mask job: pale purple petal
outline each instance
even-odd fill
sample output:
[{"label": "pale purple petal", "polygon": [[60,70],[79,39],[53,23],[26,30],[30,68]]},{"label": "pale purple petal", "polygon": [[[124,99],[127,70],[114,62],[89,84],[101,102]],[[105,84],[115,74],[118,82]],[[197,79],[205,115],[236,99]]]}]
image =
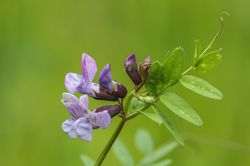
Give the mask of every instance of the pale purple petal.
[{"label": "pale purple petal", "polygon": [[70,114],[71,114],[73,118],[77,119],[84,116],[86,113],[81,107],[79,103],[79,101],[76,96],[73,95],[69,93],[63,93],[63,95],[62,102],[67,109]]},{"label": "pale purple petal", "polygon": [[96,113],[94,112],[89,113],[89,118],[90,122],[93,126],[103,128],[107,128],[109,125],[111,121],[111,117],[108,112],[109,111],[105,110],[104,111]]},{"label": "pale purple petal", "polygon": [[112,83],[111,76],[111,71],[110,64],[107,64],[102,70],[99,76],[99,84],[106,89],[111,91],[112,90],[111,81]]},{"label": "pale purple petal", "polygon": [[97,66],[95,60],[87,54],[85,52],[82,56],[82,70],[83,82],[83,86],[86,87],[92,83],[90,82],[92,82],[97,71]]},{"label": "pale purple petal", "polygon": [[92,139],[92,126],[86,118],[82,118],[78,119],[75,123],[75,130],[78,136],[82,139],[86,141],[91,141]]},{"label": "pale purple petal", "polygon": [[79,93],[91,95],[92,93],[91,85],[92,83],[85,84],[84,82],[81,82],[81,84],[79,84],[78,88],[77,86],[77,90]]},{"label": "pale purple petal", "polygon": [[88,112],[88,96],[86,95],[82,95],[79,99],[79,103],[83,111],[83,112],[87,114]]},{"label": "pale purple petal", "polygon": [[70,119],[69,119],[63,122],[62,126],[62,130],[71,137],[71,138],[76,139],[78,136],[74,129],[74,122],[75,122],[73,118],[72,118]]},{"label": "pale purple petal", "polygon": [[67,90],[71,93],[75,93],[77,90],[79,85],[81,84],[82,80],[82,76],[78,74],[74,73],[68,73],[67,75],[66,73],[65,80],[65,85]]}]

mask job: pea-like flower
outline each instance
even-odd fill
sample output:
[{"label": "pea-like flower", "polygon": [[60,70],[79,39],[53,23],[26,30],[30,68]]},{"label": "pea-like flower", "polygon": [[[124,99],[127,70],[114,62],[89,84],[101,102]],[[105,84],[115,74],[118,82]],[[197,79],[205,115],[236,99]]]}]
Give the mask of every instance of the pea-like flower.
[{"label": "pea-like flower", "polygon": [[[104,108],[104,107],[98,110],[90,111],[88,109],[88,96],[86,95],[81,96],[79,99],[75,96],[69,93],[63,93],[62,102],[72,117],[69,119],[63,122],[62,127],[63,131],[69,135],[70,137],[75,139],[79,137],[84,140],[87,141],[91,141],[92,139],[92,130],[96,128],[107,128],[109,125],[111,121],[111,115],[115,115],[119,113],[121,109],[120,108],[119,106],[111,107]],[[109,113],[109,110],[111,110],[111,113]]]},{"label": "pea-like flower", "polygon": [[92,82],[97,71],[97,67],[96,63],[94,59],[88,55],[84,53],[82,57],[82,75],[81,75],[74,73],[68,73],[65,78],[65,85],[67,90],[71,93],[75,93],[76,91],[83,94],[86,94],[96,99],[107,100],[116,100],[119,98],[123,98],[126,96],[127,92],[126,88],[121,84],[112,80],[111,75],[111,71],[110,64],[108,64],[104,67],[100,73],[99,78],[99,85],[98,83],[94,83]]},{"label": "pea-like flower", "polygon": [[128,56],[124,62],[124,66],[125,70],[130,78],[136,86],[140,85],[142,81],[141,77],[138,70],[138,66],[136,61],[136,57],[135,54],[130,55],[129,58]]}]

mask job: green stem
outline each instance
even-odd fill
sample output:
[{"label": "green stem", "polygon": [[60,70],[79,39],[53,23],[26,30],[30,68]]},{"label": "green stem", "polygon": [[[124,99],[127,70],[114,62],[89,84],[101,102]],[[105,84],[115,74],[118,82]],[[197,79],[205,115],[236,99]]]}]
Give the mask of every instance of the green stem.
[{"label": "green stem", "polygon": [[124,112],[127,112],[128,110],[128,109],[130,102],[132,99],[134,95],[134,91],[131,91],[128,96],[124,106],[124,110],[123,108]]},{"label": "green stem", "polygon": [[205,55],[205,54],[212,46],[212,45],[214,42],[219,36],[223,28],[224,22],[224,20],[222,16],[220,19],[221,20],[221,24],[219,29],[209,44],[201,54],[199,57],[200,58]]},{"label": "green stem", "polygon": [[126,121],[126,119],[122,119],[119,124],[112,136],[102,152],[99,156],[95,164],[95,166],[100,166],[108,153],[110,150],[113,144],[119,135],[122,129],[123,128]]},{"label": "green stem", "polygon": [[180,78],[186,74],[193,69],[193,66],[190,66],[187,70],[182,73]]}]

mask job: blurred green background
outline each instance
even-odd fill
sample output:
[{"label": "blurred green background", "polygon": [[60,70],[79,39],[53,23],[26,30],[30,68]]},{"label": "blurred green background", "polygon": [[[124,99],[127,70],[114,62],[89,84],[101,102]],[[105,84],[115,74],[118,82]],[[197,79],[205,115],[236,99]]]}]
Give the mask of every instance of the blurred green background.
[{"label": "blurred green background", "polygon": [[[95,160],[119,122],[118,117],[114,119],[111,127],[105,130],[95,130],[93,142],[87,143],[80,140],[72,140],[61,131],[61,123],[70,116],[60,102],[61,94],[65,91],[64,82],[64,77],[67,72],[81,72],[80,64],[81,54],[85,51],[95,58],[99,66],[99,71],[107,63],[112,64],[112,77],[131,89],[132,85],[123,70],[123,61],[131,52],[136,53],[139,62],[147,55],[151,55],[153,60],[159,58],[169,50],[181,45],[185,49],[187,66],[191,63],[193,54],[195,39],[200,39],[205,47],[207,45],[219,27],[219,18],[224,10],[232,15],[225,18],[225,27],[222,34],[216,42],[214,48],[223,48],[223,61],[216,70],[201,76],[224,93],[224,99],[220,101],[215,101],[198,96],[178,85],[175,91],[190,102],[204,120],[204,127],[196,127],[174,116],[174,121],[186,139],[185,149],[179,148],[170,155],[176,166],[245,166],[250,165],[250,131],[248,127],[250,118],[250,76],[250,58],[249,54],[250,32],[249,12],[250,0],[212,0],[208,1],[194,0],[188,1],[154,0],[131,0],[123,1],[111,0],[107,1],[85,0],[53,0],[36,1],[32,0],[0,0],[0,104],[0,165],[7,166],[31,166],[35,165],[62,166],[81,166],[80,155],[87,154]],[[157,146],[172,139],[168,131],[143,117],[139,117],[127,124],[121,134],[121,140],[127,144],[135,159],[139,159],[141,157],[133,145],[133,136],[137,128],[147,128],[152,133]],[[103,165],[119,165],[117,160],[111,152],[106,159]],[[91,100],[90,107],[94,108],[104,103]]]}]

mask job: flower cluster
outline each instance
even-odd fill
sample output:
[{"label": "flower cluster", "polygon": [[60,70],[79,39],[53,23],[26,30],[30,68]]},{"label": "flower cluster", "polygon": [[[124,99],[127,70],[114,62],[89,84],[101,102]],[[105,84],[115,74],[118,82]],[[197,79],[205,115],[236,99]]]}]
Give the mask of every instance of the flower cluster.
[{"label": "flower cluster", "polygon": [[[82,74],[72,73],[66,74],[65,81],[65,86],[69,93],[63,93],[62,102],[72,117],[62,123],[62,130],[72,138],[80,138],[86,141],[92,141],[92,130],[99,128],[107,128],[110,123],[112,118],[118,114],[123,110],[122,102],[120,102],[126,96],[127,92],[126,87],[116,81],[112,80],[111,75],[111,68],[109,63],[101,70],[98,83],[92,82],[95,76],[97,71],[97,66],[95,60],[91,57],[85,53],[82,56],[81,66],[82,64]],[[124,63],[125,70],[138,89],[143,85],[146,78],[151,65],[150,58],[151,57],[147,57],[138,67],[136,60],[135,54],[133,54],[127,58]],[[119,101],[118,105],[106,105],[95,109],[91,111],[88,108],[88,96],[98,100]],[[83,94],[79,99],[73,95],[76,92]]]},{"label": "flower cluster", "polygon": [[[68,73],[65,78],[65,86],[69,93],[63,93],[62,102],[72,117],[62,123],[62,130],[72,138],[80,137],[82,139],[86,141],[92,141],[92,130],[98,128],[107,128],[111,122],[111,118],[120,113],[122,109],[121,105],[108,105],[97,108],[91,111],[88,108],[88,96],[95,98],[93,99],[103,100],[114,101],[122,99],[126,96],[127,92],[126,87],[121,84],[117,82],[112,80],[111,75],[111,68],[109,63],[104,67],[100,73],[98,83],[93,82],[94,77],[97,71],[97,67],[96,63],[94,59],[88,55],[84,53],[82,56],[82,75],[74,73]],[[84,94],[79,99],[73,95],[75,92],[79,92],[80,94]]]}]

